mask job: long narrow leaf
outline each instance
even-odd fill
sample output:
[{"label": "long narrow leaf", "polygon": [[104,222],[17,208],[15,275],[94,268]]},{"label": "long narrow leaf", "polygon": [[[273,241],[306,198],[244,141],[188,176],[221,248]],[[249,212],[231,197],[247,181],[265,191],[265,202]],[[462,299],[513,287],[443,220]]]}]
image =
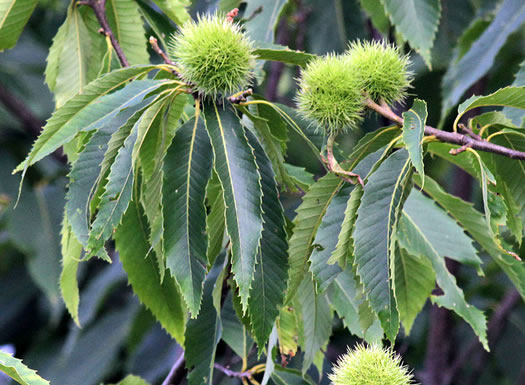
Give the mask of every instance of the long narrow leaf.
[{"label": "long narrow leaf", "polygon": [[211,174],[212,162],[212,153],[210,143],[205,129],[203,119],[190,120],[178,129],[177,133],[166,155],[164,170],[163,203],[164,213],[164,246],[167,266],[179,284],[184,298],[193,317],[197,315],[200,307],[204,278],[206,273],[207,257],[206,212],[205,199],[206,187]]},{"label": "long narrow leaf", "polygon": [[206,126],[213,148],[214,164],[224,193],[226,226],[231,242],[232,256],[232,270],[236,281],[239,287],[241,300],[244,311],[247,306],[263,224],[262,220],[260,175],[256,165],[252,149],[248,144],[243,128],[234,112],[229,107],[219,110],[216,105],[206,105]]}]

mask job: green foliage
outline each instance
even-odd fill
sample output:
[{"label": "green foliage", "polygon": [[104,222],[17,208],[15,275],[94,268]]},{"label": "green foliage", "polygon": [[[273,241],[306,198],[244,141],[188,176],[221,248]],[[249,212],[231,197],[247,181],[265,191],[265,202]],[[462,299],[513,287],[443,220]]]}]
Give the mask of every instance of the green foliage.
[{"label": "green foliage", "polygon": [[[519,261],[524,249],[525,205],[524,168],[525,137],[522,130],[525,102],[522,40],[523,6],[517,0],[448,2],[442,13],[438,0],[320,1],[295,2],[283,0],[155,1],[107,0],[104,13],[114,38],[100,32],[100,19],[86,1],[52,9],[42,3],[16,47],[0,59],[0,143],[0,309],[0,340],[13,345],[26,363],[57,385],[81,378],[83,385],[94,385],[130,374],[120,384],[161,384],[178,356],[177,375],[185,375],[189,384],[229,384],[235,382],[296,385],[328,382],[329,359],[359,338],[372,345],[349,353],[332,375],[333,384],[407,384],[412,382],[393,351],[379,348],[386,336],[393,346],[408,346],[407,361],[425,373],[434,358],[423,334],[442,326],[426,302],[457,314],[440,339],[464,341],[450,359],[470,358],[471,338],[492,355],[478,378],[479,385],[516,382],[520,356],[511,343],[495,350],[493,345],[523,338],[518,298],[525,298],[525,265]],[[33,5],[0,0],[0,46],[15,43]],[[450,133],[429,127],[445,116],[475,82],[476,94],[461,103]],[[16,169],[24,178],[16,210],[18,180],[8,174],[29,147],[29,153]],[[18,360],[2,369],[31,385],[40,383],[25,378]],[[148,51],[146,33],[154,35],[161,49],[168,49],[173,61],[160,57],[154,38]],[[20,129],[39,132],[39,121],[51,115],[34,144]],[[503,323],[501,341],[492,341],[494,320]],[[476,366],[466,361],[463,376],[478,376]],[[131,65],[123,69],[115,51],[120,47]],[[511,156],[494,154],[494,146],[504,146]],[[406,41],[423,59],[407,53]],[[52,95],[42,89],[44,74]]]},{"label": "green foliage", "polygon": [[196,22],[191,21],[185,24],[178,33],[171,38],[170,45],[170,54],[181,67],[181,75],[183,80],[194,85],[196,90],[203,95],[215,98],[220,94],[224,96],[244,88],[251,82],[252,72],[255,64],[252,43],[242,32],[239,25],[229,21],[225,17],[205,15],[199,17]]},{"label": "green foliage", "polygon": [[420,1],[414,0],[399,2],[392,0],[381,0],[390,19],[395,26],[398,33],[402,36],[403,40],[408,41],[413,48],[422,56],[427,66],[431,67],[431,50],[433,46],[441,14],[441,3],[437,0],[426,0]]},{"label": "green foliage", "polygon": [[330,375],[331,382],[335,385],[362,385],[366,384],[403,385],[407,385],[412,384],[412,376],[408,368],[401,363],[401,358],[391,350],[383,348],[375,344],[368,347],[359,344],[355,349],[349,351],[344,356],[340,357],[337,364]]},{"label": "green foliage", "polygon": [[362,119],[363,102],[362,85],[357,73],[353,71],[345,57],[331,54],[311,61],[302,72],[299,84],[299,91],[297,97],[298,110],[309,120],[315,123],[320,129],[335,133],[349,128],[354,129]]},{"label": "green foliage", "polygon": [[22,385],[49,385],[49,382],[40,377],[35,371],[29,368],[22,363],[22,361],[4,352],[0,352],[0,371],[6,374],[10,377],[15,380]]},{"label": "green foliage", "polygon": [[3,0],[0,4],[0,51],[14,47],[23,29],[37,4],[37,0]]},{"label": "green foliage", "polygon": [[423,140],[425,126],[428,114],[425,102],[418,99],[416,99],[411,109],[403,113],[404,124],[403,129],[403,139],[407,147],[411,161],[418,173],[424,178],[423,149],[422,139]]},{"label": "green foliage", "polygon": [[163,208],[166,212],[164,219],[164,230],[165,234],[164,249],[167,266],[181,288],[182,293],[190,311],[194,317],[198,314],[201,302],[202,288],[206,272],[207,256],[206,219],[205,194],[212,164],[212,158],[211,147],[204,126],[203,119],[191,119],[179,128],[165,158],[165,177],[163,185]]},{"label": "green foliage", "polygon": [[357,41],[350,43],[346,56],[350,71],[355,74],[359,80],[361,90],[374,101],[384,100],[388,104],[402,101],[406,98],[407,90],[410,86],[412,75],[408,70],[409,60],[407,56],[401,55],[399,49],[394,46],[379,42]]}]

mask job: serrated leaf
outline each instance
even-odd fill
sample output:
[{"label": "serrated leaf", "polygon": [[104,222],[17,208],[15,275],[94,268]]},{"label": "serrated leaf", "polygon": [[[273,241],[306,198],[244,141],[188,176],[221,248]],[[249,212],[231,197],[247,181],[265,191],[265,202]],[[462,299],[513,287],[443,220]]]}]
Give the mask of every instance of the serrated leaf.
[{"label": "serrated leaf", "polygon": [[167,267],[180,286],[184,298],[193,317],[197,316],[200,307],[202,292],[202,287],[206,273],[207,257],[206,217],[205,194],[212,167],[212,151],[203,120],[193,118],[179,128],[166,155],[164,171],[163,201],[164,215],[164,246]]},{"label": "serrated leaf", "polygon": [[38,2],[38,0],[2,0],[0,3],[0,52],[6,49],[9,49],[15,46],[22,31]]},{"label": "serrated leaf", "polygon": [[249,128],[253,123],[253,127],[256,131],[263,147],[265,151],[272,163],[273,169],[275,172],[275,177],[277,182],[285,185],[285,186],[293,191],[295,188],[294,180],[288,175],[288,171],[285,165],[284,152],[282,143],[273,136],[270,129],[270,122],[260,117],[260,111],[257,107],[257,114],[255,115],[246,110],[242,112],[249,118],[252,124],[249,124],[250,122],[243,122]]},{"label": "serrated leaf", "polygon": [[314,362],[314,358],[320,349],[325,347],[331,334],[332,328],[332,312],[325,296],[322,294],[316,294],[310,274],[306,274],[299,288],[296,300],[300,303],[302,312],[302,320],[304,340],[304,346],[302,346],[304,353],[302,369],[303,375],[309,369],[310,365]]},{"label": "serrated leaf", "polygon": [[60,286],[61,294],[67,309],[76,324],[80,327],[78,312],[79,302],[79,292],[77,276],[78,266],[82,251],[82,246],[79,241],[75,238],[68,221],[67,215],[65,215],[63,221],[61,234],[62,270],[60,277]]},{"label": "serrated leaf", "polygon": [[140,118],[119,150],[114,162],[111,166],[104,192],[100,199],[99,209],[95,219],[92,224],[89,235],[87,250],[90,256],[97,255],[104,246],[105,241],[108,240],[119,223],[126,210],[131,199],[134,179],[134,171],[132,161],[132,153],[137,136],[138,126],[142,120]]},{"label": "serrated leaf", "polygon": [[360,204],[363,193],[363,188],[360,186],[356,186],[351,192],[344,211],[344,219],[341,226],[341,230],[339,233],[336,246],[327,262],[329,264],[338,263],[341,268],[345,267],[352,256],[353,256],[354,248],[353,242],[351,237],[357,215],[357,211]]},{"label": "serrated leaf", "polygon": [[16,381],[22,385],[49,385],[49,382],[45,380],[37,374],[37,372],[29,368],[23,364],[22,360],[18,359],[7,353],[0,351],[0,371],[3,372]]},{"label": "serrated leaf", "polygon": [[[127,109],[119,113],[111,122],[112,126],[119,127],[112,134],[109,140],[100,164],[100,170],[96,185],[92,188],[91,195],[91,200],[89,204],[90,217],[94,217],[99,207],[101,198],[104,193],[111,167],[114,163],[116,156],[133,129],[139,121],[148,106],[142,108],[142,103],[134,108]],[[148,99],[143,103],[148,104]]]},{"label": "serrated leaf", "polygon": [[[132,159],[133,167],[137,168],[138,164],[142,165],[142,161],[147,164],[151,165],[151,164],[155,165],[155,160],[150,159],[155,155],[148,153],[148,149],[143,149],[144,143],[150,131],[154,131],[158,132],[160,124],[159,123],[163,117],[164,108],[171,99],[166,96],[160,96],[146,108],[140,118],[137,127],[137,138],[133,148]],[[148,168],[151,169],[155,166]]]},{"label": "serrated leaf", "polygon": [[128,280],[134,292],[142,303],[148,308],[166,331],[182,345],[184,344],[184,336],[186,317],[186,312],[181,295],[173,278],[166,276],[161,285],[160,276],[155,261],[150,257],[146,258],[149,248],[145,220],[137,202],[133,201],[128,207],[120,225],[117,229],[114,236],[117,249],[119,253],[120,260],[128,276]]},{"label": "serrated leaf", "polygon": [[313,243],[318,229],[329,205],[337,194],[344,182],[334,174],[330,173],[320,179],[310,187],[309,191],[303,196],[302,202],[296,210],[297,215],[294,220],[295,227],[289,241],[288,251],[290,268],[289,273],[289,279],[287,297],[287,303],[292,300],[308,269],[308,260],[313,249]]},{"label": "serrated leaf", "polygon": [[360,303],[356,300],[360,295],[360,287],[353,272],[348,268],[346,268],[333,280],[327,290],[327,296],[332,307],[337,313],[342,320],[345,327],[354,335],[363,338],[364,334],[361,327],[359,317],[359,309]]},{"label": "serrated leaf", "polygon": [[261,176],[262,194],[262,218],[264,223],[253,281],[248,304],[248,310],[254,335],[258,345],[262,347],[267,341],[284,300],[288,274],[287,235],[286,233],[284,212],[280,202],[278,190],[270,160],[266,155],[261,145],[251,132],[246,132],[249,143],[254,150],[255,159]]},{"label": "serrated leaf", "polygon": [[213,302],[213,290],[216,282],[221,284],[216,287],[222,287],[222,281],[216,278],[222,277],[223,265],[219,259],[216,264],[209,273],[204,283],[203,298],[200,313],[196,319],[190,319],[188,322],[185,335],[187,341],[189,342],[185,348],[186,367],[190,371],[188,378],[189,385],[212,385],[213,373],[216,349],[217,345],[221,339],[222,327],[220,316]]},{"label": "serrated leaf", "polygon": [[[522,296],[525,300],[525,266],[520,262],[516,260],[512,257],[504,254],[500,246],[490,233],[485,220],[482,214],[473,208],[472,204],[464,201],[447,193],[433,180],[427,176],[425,180],[425,184],[424,191],[451,215],[472,237],[477,242],[478,242],[508,276]],[[420,186],[422,183],[418,175],[414,175],[414,182]]]},{"label": "serrated leaf", "polygon": [[108,21],[117,40],[130,64],[130,65],[145,64],[149,63],[149,55],[147,51],[147,43],[145,34],[146,32],[144,28],[140,13],[138,4],[133,0],[108,0],[106,3],[106,10]]},{"label": "serrated leaf", "polygon": [[259,60],[278,61],[283,63],[305,67],[309,62],[317,57],[317,55],[312,54],[300,51],[292,50],[288,47],[275,44],[270,44],[262,42],[257,42],[253,53]]},{"label": "serrated leaf", "polygon": [[212,265],[219,254],[223,246],[225,230],[225,216],[224,218],[225,209],[222,189],[216,172],[214,171],[210,179],[207,187],[206,198],[210,208],[206,220],[206,232],[208,236],[208,247],[207,254],[208,264]]},{"label": "serrated leaf", "polygon": [[340,190],[330,203],[315,236],[312,246],[313,249],[309,258],[310,265],[309,269],[313,276],[317,293],[322,293],[330,284],[342,270],[340,266],[327,263],[333,251],[335,250],[342,224],[345,218],[345,210],[352,187],[348,187]]},{"label": "serrated leaf", "polygon": [[[341,268],[345,267],[349,260],[352,266],[353,262],[354,246],[351,238],[357,214],[357,210],[359,206],[363,192],[363,187],[357,184],[351,192],[346,204],[344,211],[344,219],[341,226],[335,248],[326,263],[331,264],[338,263]],[[371,171],[379,160],[383,157],[384,147],[365,156],[352,171],[366,179]],[[355,158],[354,162],[361,157],[360,156]]]},{"label": "serrated leaf", "polygon": [[89,202],[90,196],[99,176],[101,159],[106,151],[108,142],[115,127],[108,126],[104,126],[93,135],[73,165],[69,176],[70,182],[68,191],[66,197],[66,211],[73,233],[85,248],[89,237]]},{"label": "serrated leaf", "polygon": [[31,151],[23,162],[18,165],[14,172],[18,172],[24,170],[61,146],[73,139],[78,132],[94,130],[106,123],[119,113],[122,109],[130,107],[139,103],[151,92],[160,87],[164,83],[151,81],[137,81],[110,95],[108,94],[137,76],[146,74],[158,66],[142,66],[122,69],[110,73],[94,81],[87,86],[83,93],[75,96],[53,114],[44,127],[39,137],[35,142]]},{"label": "serrated leaf", "polygon": [[165,256],[163,243],[164,225],[163,193],[164,167],[166,153],[173,139],[175,132],[179,125],[178,121],[182,113],[182,109],[185,104],[185,98],[181,98],[180,95],[171,98],[168,102],[168,107],[164,114],[156,124],[148,132],[141,147],[139,154],[141,168],[144,179],[142,184],[141,199],[149,225],[150,232],[149,236],[151,247],[155,252],[162,280],[164,276],[165,268]]},{"label": "serrated leaf", "polygon": [[520,27],[525,20],[525,4],[520,0],[504,0],[500,5],[496,16],[490,25],[483,33],[472,45],[468,52],[464,55],[458,63],[450,65],[443,79],[442,90],[443,103],[442,106],[442,115],[441,119],[445,119],[448,112],[453,106],[457,104],[462,96],[469,88],[474,83],[489,71],[493,64],[497,54],[506,41],[509,36]]},{"label": "serrated leaf", "polygon": [[404,124],[403,127],[403,139],[407,147],[411,162],[416,169],[418,173],[424,177],[423,150],[422,143],[426,121],[428,115],[426,106],[426,102],[418,99],[415,99],[411,109],[403,113]]},{"label": "serrated leaf", "polygon": [[441,15],[441,4],[439,0],[413,0],[407,1],[385,0],[381,0],[389,17],[397,32],[401,34],[404,40],[408,41],[412,47],[421,55],[428,67],[431,67],[431,50],[433,46],[437,31]]},{"label": "serrated leaf", "polygon": [[498,90],[491,94],[484,96],[472,96],[458,106],[458,114],[454,123],[455,127],[463,115],[469,111],[476,108],[490,106],[504,106],[525,109],[525,86],[519,87],[514,87],[510,86]]},{"label": "serrated leaf", "polygon": [[361,204],[357,212],[357,217],[353,237],[355,241],[355,262],[357,266],[357,272],[361,279],[371,306],[378,316],[388,338],[394,342],[399,326],[395,299],[392,294],[390,283],[393,260],[395,231],[405,192],[408,183],[411,169],[407,151],[403,149],[397,151],[381,164],[377,170],[369,177],[368,182],[365,186]]},{"label": "serrated leaf", "polygon": [[400,245],[408,250],[412,254],[429,258],[435,271],[437,283],[443,291],[443,295],[435,296],[430,297],[434,303],[453,311],[469,323],[476,334],[487,351],[489,350],[486,333],[487,329],[486,320],[483,312],[469,304],[465,301],[463,291],[457,286],[455,277],[447,270],[444,257],[440,255],[419,224],[428,220],[426,216],[425,212],[419,212],[414,216],[404,212],[400,219],[398,234]]},{"label": "serrated leaf", "polygon": [[175,94],[168,99],[167,111],[164,111],[160,124],[153,126],[146,134],[140,149],[139,155],[141,168],[146,181],[149,181],[157,170],[162,168],[166,151],[169,147],[177,129],[181,125],[178,123],[188,100],[186,94]]},{"label": "serrated leaf", "polygon": [[62,52],[60,53],[55,87],[52,90],[55,95],[56,104],[57,108],[61,107],[70,99],[77,94],[83,92],[88,82],[87,69],[91,56],[91,37],[78,9],[78,5],[72,3],[69,8],[67,17],[65,22],[67,26],[67,31]]},{"label": "serrated leaf", "polygon": [[416,216],[420,213],[424,213],[427,220],[418,224],[439,255],[479,268],[482,262],[478,255],[471,239],[464,233],[464,229],[452,218],[444,211],[434,204],[431,199],[424,196],[419,190],[413,189],[405,203],[404,210],[411,216]]},{"label": "serrated leaf", "polygon": [[206,105],[206,126],[212,145],[214,157],[214,166],[220,180],[224,196],[225,208],[226,228],[231,241],[232,259],[232,270],[236,281],[239,287],[239,292],[244,312],[247,306],[263,224],[262,220],[260,175],[256,165],[252,149],[247,142],[244,130],[237,116],[229,107],[219,110],[216,105]]},{"label": "serrated leaf", "polygon": [[394,292],[395,293],[401,322],[404,327],[406,335],[409,335],[414,321],[417,316],[420,312],[435,286],[435,275],[430,262],[425,256],[416,256],[412,255],[402,248],[398,248],[395,254],[395,274],[393,278]]}]

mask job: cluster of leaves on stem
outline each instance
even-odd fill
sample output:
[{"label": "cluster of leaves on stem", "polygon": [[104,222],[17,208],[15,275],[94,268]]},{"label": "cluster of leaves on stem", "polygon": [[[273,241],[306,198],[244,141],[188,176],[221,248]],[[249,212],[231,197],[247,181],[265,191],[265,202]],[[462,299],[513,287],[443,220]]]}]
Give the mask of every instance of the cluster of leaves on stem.
[{"label": "cluster of leaves on stem", "polygon": [[[396,124],[365,134],[350,152],[337,154],[340,168],[316,179],[308,170],[289,163],[287,156],[291,134],[318,158],[323,144],[308,125],[314,123],[332,135],[361,124],[366,100],[389,104],[404,101],[412,80],[407,57],[388,43],[354,42],[345,54],[318,56],[250,39],[242,26],[219,16],[202,15],[186,24],[187,12],[178,21],[182,26],[170,41],[169,52],[175,63],[148,65],[143,33],[128,27],[143,19],[133,3],[117,3],[134,18],[109,17],[109,26],[122,29],[118,35],[132,66],[116,69],[112,48],[97,33],[92,20],[73,3],[51,47],[46,74],[48,84],[57,94],[57,107],[24,161],[15,169],[25,174],[29,167],[63,146],[71,167],[62,226],[62,267],[60,289],[67,308],[75,322],[80,325],[78,272],[80,264],[95,257],[112,262],[112,240],[133,292],[169,334],[184,348],[189,385],[212,384],[216,349],[222,339],[242,360],[244,373],[258,374],[261,367],[246,368],[252,345],[267,353],[265,380],[311,382],[307,374],[312,365],[323,366],[318,354],[329,342],[335,314],[352,334],[370,343],[396,339],[402,326],[408,335],[427,300],[457,313],[470,327],[488,350],[487,324],[484,312],[472,305],[445,264],[445,257],[466,264],[483,275],[479,249],[488,254],[525,298],[525,267],[512,257],[523,237],[525,224],[525,195],[523,163],[466,147],[458,150],[448,143],[423,139],[428,115],[426,101],[416,99]],[[489,111],[466,122],[473,136],[524,152],[525,136],[512,116],[525,107],[525,87],[516,84],[488,95],[472,97],[459,106],[456,122],[470,110],[505,105],[504,111]],[[335,385],[376,383],[402,385],[410,383],[411,377],[391,352],[374,345],[369,349],[359,347],[344,357],[331,378]],[[257,94],[243,93],[228,100],[230,94],[252,85],[255,60],[273,60],[302,67],[296,109],[272,102]],[[453,163],[479,181],[483,213],[468,203],[447,193],[436,181],[425,175],[425,154]],[[410,34],[418,25],[410,25],[387,0],[383,8],[399,31],[428,62],[435,33]],[[303,191],[295,216],[288,218],[281,203],[284,190]],[[355,186],[340,176],[352,169],[364,182]],[[289,357],[299,357],[289,370],[275,363],[278,350],[284,363]],[[69,40],[71,30],[85,30],[89,40]],[[440,15],[435,7],[424,14],[436,28]],[[85,46],[104,46],[104,50],[87,56]],[[85,57],[95,58],[93,69],[84,70]],[[436,284],[441,288],[441,294],[432,294]],[[496,216],[495,205],[505,214]],[[23,368],[19,362],[8,364]]]}]

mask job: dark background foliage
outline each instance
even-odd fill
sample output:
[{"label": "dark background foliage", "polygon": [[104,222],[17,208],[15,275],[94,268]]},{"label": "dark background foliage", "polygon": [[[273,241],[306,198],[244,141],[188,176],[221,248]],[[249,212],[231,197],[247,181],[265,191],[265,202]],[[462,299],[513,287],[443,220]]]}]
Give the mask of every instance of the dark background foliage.
[{"label": "dark background foliage", "polygon": [[[86,385],[117,381],[129,372],[139,375],[155,384],[160,384],[181,351],[133,296],[119,263],[107,264],[94,260],[81,266],[80,277],[81,292],[80,315],[82,329],[77,328],[66,311],[59,294],[60,252],[59,236],[68,168],[62,155],[58,152],[40,162],[28,172],[18,207],[14,209],[20,175],[12,176],[11,171],[25,156],[45,120],[54,109],[53,97],[44,82],[45,59],[53,37],[65,17],[68,2],[59,0],[43,0],[39,4],[15,48],[0,54],[0,345],[5,345],[53,384]],[[469,301],[487,312],[492,352],[486,354],[466,323],[447,311],[428,304],[417,319],[410,337],[399,336],[395,347],[415,373],[419,382],[431,385],[460,384],[525,385],[525,307],[507,279],[491,260],[481,255],[485,263],[485,277],[477,277],[473,269],[450,263],[448,268],[454,272]],[[276,29],[276,42],[296,49],[318,54],[344,51],[349,40],[379,38],[379,34],[357,0],[290,0]],[[463,31],[475,20],[491,18],[499,2],[494,0],[442,0],[443,11],[438,33],[432,53],[432,72],[427,69],[419,55],[412,53],[412,70],[415,74],[414,88],[409,92],[428,102],[429,124],[436,126],[442,118],[441,82],[447,68],[456,58],[455,46]],[[511,83],[525,55],[525,30],[522,26],[508,38],[487,74],[476,82],[467,93],[486,94]],[[266,78],[255,90],[270,100],[292,105],[298,68],[278,63],[266,63]],[[451,192],[481,207],[479,187],[463,172],[436,158],[426,170]],[[312,378],[328,384],[326,374],[337,357],[356,341],[343,326],[342,322],[335,320],[333,335],[327,348],[323,375],[312,370]],[[305,167],[317,178],[322,175],[322,167],[291,132],[287,162]],[[229,345],[223,341],[219,346],[217,361],[225,365],[239,365],[233,350],[239,321],[223,322],[231,333]],[[383,124],[380,118],[368,116],[361,131],[348,133],[341,141],[343,151],[349,151],[361,136]],[[301,195],[283,194],[282,199],[286,212],[292,217]],[[216,8],[216,1],[198,0],[191,6],[192,14]],[[216,384],[240,384],[239,380],[217,374]],[[220,1],[220,7],[236,6],[239,1]],[[390,27],[387,38],[396,42],[396,36]],[[160,61],[152,52],[152,61]],[[263,4],[265,0],[249,1]],[[0,377],[0,384],[8,381]]]}]

